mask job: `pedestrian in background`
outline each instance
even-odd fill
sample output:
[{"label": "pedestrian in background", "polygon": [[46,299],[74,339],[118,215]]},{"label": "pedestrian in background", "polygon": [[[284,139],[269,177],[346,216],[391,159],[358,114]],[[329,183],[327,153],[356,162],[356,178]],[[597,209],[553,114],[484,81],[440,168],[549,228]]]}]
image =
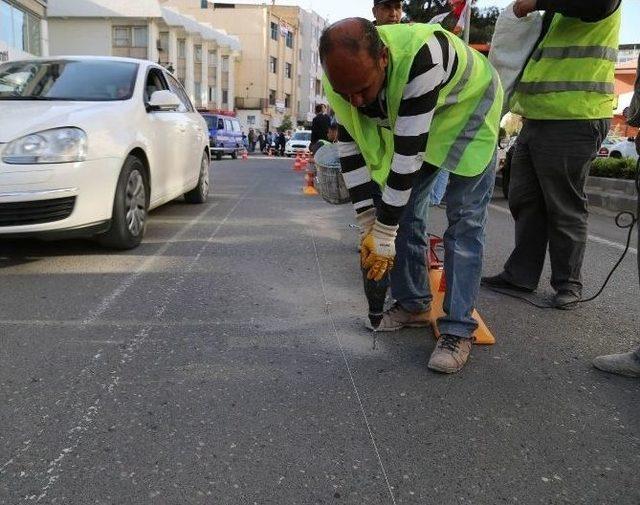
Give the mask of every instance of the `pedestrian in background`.
[{"label": "pedestrian in background", "polygon": [[523,17],[536,10],[545,10],[542,33],[511,99],[510,110],[524,118],[524,125],[516,143],[512,160],[509,190],[509,206],[515,221],[515,247],[499,275],[483,278],[483,286],[527,292],[533,292],[538,286],[548,247],[551,261],[551,284],[555,291],[554,306],[559,309],[575,309],[582,296],[583,286],[581,272],[587,238],[588,209],[585,187],[591,164],[608,132],[614,108],[614,76],[621,20],[620,0],[516,0],[513,9],[517,17]]},{"label": "pedestrian in background", "polygon": [[315,108],[316,115],[312,121],[310,145],[314,145],[321,140],[327,140],[328,136],[328,131],[331,123],[331,119],[326,113],[326,105],[322,104],[318,104]]},{"label": "pedestrian in background", "polygon": [[266,144],[266,141],[264,133],[261,130],[258,135],[258,141],[260,152],[264,152]]},{"label": "pedestrian in background", "polygon": [[248,135],[249,147],[250,152],[255,152],[255,151],[257,140],[256,134],[254,129],[250,128]]}]

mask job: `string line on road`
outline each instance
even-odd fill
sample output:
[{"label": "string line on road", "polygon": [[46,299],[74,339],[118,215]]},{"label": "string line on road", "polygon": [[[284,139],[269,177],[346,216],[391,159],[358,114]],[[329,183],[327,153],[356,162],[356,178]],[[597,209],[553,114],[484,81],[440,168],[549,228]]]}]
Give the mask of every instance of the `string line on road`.
[{"label": "string line on road", "polygon": [[374,436],[359,392],[340,337],[331,311],[331,307],[327,297],[323,273],[321,266],[314,232],[311,227],[311,235],[314,251],[316,265],[320,282],[321,290],[325,307],[325,312],[330,323],[352,385],[354,391],[373,447],[383,474],[392,503],[396,505],[395,497],[383,462]]}]

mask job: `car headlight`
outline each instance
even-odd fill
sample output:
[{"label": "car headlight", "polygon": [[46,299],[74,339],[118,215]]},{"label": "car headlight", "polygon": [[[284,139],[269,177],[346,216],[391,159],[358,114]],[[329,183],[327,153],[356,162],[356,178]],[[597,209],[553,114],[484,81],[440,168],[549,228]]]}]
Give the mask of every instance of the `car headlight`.
[{"label": "car headlight", "polygon": [[33,164],[64,163],[84,161],[87,155],[87,135],[82,129],[71,127],[52,129],[30,134],[15,140],[7,144],[2,153],[2,160],[9,164]]}]

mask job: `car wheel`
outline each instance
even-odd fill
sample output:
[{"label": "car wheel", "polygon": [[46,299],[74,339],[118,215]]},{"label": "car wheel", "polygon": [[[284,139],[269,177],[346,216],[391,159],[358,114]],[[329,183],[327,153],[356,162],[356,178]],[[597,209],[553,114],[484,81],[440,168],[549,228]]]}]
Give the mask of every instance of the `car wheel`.
[{"label": "car wheel", "polygon": [[233,149],[231,153],[231,158],[235,160],[238,158],[238,153],[237,149]]},{"label": "car wheel", "polygon": [[609,157],[611,158],[620,159],[622,158],[622,154],[621,153],[617,151],[614,151],[610,153]]},{"label": "car wheel", "polygon": [[208,197],[210,188],[209,161],[207,153],[205,152],[202,157],[198,182],[195,188],[184,194],[185,199],[188,203],[199,204],[205,203]]},{"label": "car wheel", "polygon": [[148,184],[145,177],[144,165],[139,158],[129,156],[125,162],[119,177],[114,200],[112,218],[110,229],[99,238],[100,243],[107,247],[124,250],[137,247],[141,242],[146,228],[148,201]]}]

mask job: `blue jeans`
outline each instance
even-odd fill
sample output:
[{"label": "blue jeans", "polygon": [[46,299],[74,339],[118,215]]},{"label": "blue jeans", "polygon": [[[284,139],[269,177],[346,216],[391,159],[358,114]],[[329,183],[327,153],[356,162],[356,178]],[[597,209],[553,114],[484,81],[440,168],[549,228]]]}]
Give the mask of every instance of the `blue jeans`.
[{"label": "blue jeans", "polygon": [[429,205],[439,205],[444,197],[447,187],[449,179],[449,172],[445,170],[441,170],[437,175],[434,183],[429,195]]},{"label": "blue jeans", "polygon": [[[448,228],[444,234],[446,291],[444,302],[445,316],[438,321],[440,332],[464,338],[471,338],[478,326],[472,315],[478,296],[482,267],[487,209],[493,191],[495,176],[495,162],[491,162],[483,173],[475,177],[465,177],[451,174],[447,192],[447,208]],[[420,172],[400,222],[396,244],[396,261],[390,277],[392,295],[405,310],[412,312],[421,312],[429,309],[432,300],[427,267],[427,254],[428,248],[427,225],[430,192],[438,173],[430,174]]]}]

